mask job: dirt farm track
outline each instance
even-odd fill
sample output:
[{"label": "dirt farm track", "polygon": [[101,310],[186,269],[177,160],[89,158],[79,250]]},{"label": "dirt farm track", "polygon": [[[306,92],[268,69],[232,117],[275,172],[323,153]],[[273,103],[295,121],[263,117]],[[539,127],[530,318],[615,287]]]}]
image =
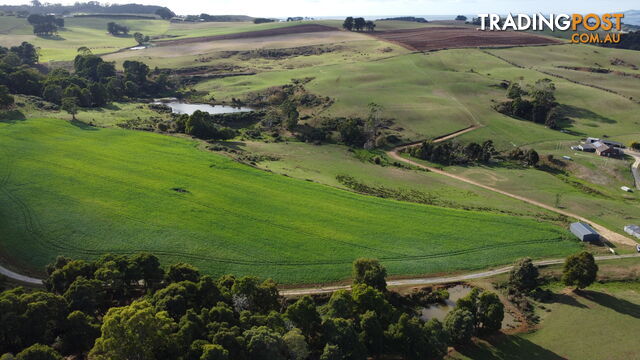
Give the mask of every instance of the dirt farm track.
[{"label": "dirt farm track", "polygon": [[415,51],[426,51],[453,48],[491,46],[545,45],[561,43],[561,41],[550,38],[522,32],[504,31],[483,31],[470,27],[429,27],[427,28],[409,29],[395,30],[375,33],[375,36],[383,40],[393,42]]}]

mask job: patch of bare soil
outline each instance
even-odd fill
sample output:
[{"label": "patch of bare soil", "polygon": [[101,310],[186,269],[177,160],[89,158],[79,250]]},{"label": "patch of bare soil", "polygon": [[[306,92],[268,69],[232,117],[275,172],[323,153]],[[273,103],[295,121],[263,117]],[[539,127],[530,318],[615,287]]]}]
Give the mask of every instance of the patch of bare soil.
[{"label": "patch of bare soil", "polygon": [[426,51],[453,48],[496,46],[540,45],[561,43],[561,41],[550,38],[523,32],[505,31],[481,31],[471,27],[431,27],[429,28],[407,29],[387,31],[376,33],[375,36],[381,39],[399,44],[411,50]]}]

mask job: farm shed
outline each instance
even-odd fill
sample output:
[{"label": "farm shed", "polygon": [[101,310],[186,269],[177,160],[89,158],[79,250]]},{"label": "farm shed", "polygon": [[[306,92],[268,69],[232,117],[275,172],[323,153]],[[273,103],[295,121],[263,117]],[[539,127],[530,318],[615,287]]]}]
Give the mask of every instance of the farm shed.
[{"label": "farm shed", "polygon": [[621,148],[625,148],[625,147],[622,143],[614,141],[597,138],[589,137],[585,140],[585,144],[594,144],[598,142],[612,147]]},{"label": "farm shed", "polygon": [[600,235],[589,225],[585,223],[579,222],[570,224],[570,231],[582,241],[592,242],[596,242],[600,240]]},{"label": "farm shed", "polygon": [[577,146],[577,149],[584,152],[595,152],[595,147],[590,143],[584,143],[586,144],[581,144]]},{"label": "farm shed", "polygon": [[638,238],[640,238],[640,226],[636,225],[628,225],[624,227],[624,231],[629,234]]},{"label": "farm shed", "polygon": [[595,151],[597,155],[601,156],[610,157],[614,157],[618,156],[619,152],[617,148],[612,147],[601,142],[597,142],[593,143],[593,145],[595,147]]}]

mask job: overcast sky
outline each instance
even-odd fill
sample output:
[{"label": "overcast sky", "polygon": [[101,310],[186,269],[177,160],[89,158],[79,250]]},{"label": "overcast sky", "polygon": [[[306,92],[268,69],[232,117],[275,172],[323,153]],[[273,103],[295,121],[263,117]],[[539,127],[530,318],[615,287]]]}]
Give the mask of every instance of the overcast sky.
[{"label": "overcast sky", "polygon": [[[132,2],[167,6],[179,14],[197,14],[201,13],[218,14],[231,14],[274,17],[301,16],[332,16],[355,15],[365,16],[382,15],[440,15],[463,14],[470,15],[482,13],[531,13],[535,12],[550,13],[590,12],[601,13],[640,8],[638,0],[599,1],[587,0],[476,0],[133,0],[125,1],[113,0],[109,3],[128,3]],[[0,3],[11,4],[28,4],[29,0],[0,0]],[[75,0],[50,0],[49,2],[73,3]]]}]

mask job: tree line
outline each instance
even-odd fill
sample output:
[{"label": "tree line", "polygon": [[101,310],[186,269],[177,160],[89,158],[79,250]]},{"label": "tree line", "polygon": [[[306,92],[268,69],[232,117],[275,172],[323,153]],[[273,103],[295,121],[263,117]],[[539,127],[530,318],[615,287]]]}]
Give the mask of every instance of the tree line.
[{"label": "tree line", "polygon": [[499,152],[495,148],[492,140],[487,140],[482,143],[471,142],[465,145],[449,141],[445,142],[437,143],[430,141],[426,141],[417,146],[409,147],[406,151],[412,156],[424,160],[444,165],[488,164],[494,160],[507,160],[516,161],[528,166],[533,166],[537,165],[540,159],[539,154],[533,149],[528,149],[524,150],[518,147],[512,150],[504,152]]},{"label": "tree line", "polygon": [[0,5],[0,11],[7,13],[23,13],[27,15],[32,14],[50,14],[65,15],[73,13],[126,14],[153,14],[164,7],[154,5],[128,4],[115,4],[101,3],[97,1],[80,2],[76,2],[70,5],[65,5],[58,3],[43,3],[37,0],[32,0],[30,5]]},{"label": "tree line", "polygon": [[343,23],[343,29],[350,31],[358,31],[358,32],[366,30],[367,31],[373,32],[375,28],[376,24],[372,21],[368,21],[361,17],[355,18],[351,17],[347,17]]},{"label": "tree line", "polygon": [[[163,269],[157,257],[146,252],[130,256],[106,254],[94,261],[76,260],[61,256],[46,268],[45,290],[29,290],[19,287],[0,293],[0,313],[3,325],[0,329],[0,353],[3,360],[16,359],[60,360],[64,356],[93,359],[183,359],[187,360],[234,359],[282,360],[291,359],[365,359],[371,356],[401,356],[406,359],[435,359],[444,357],[448,345],[468,343],[472,336],[498,331],[505,313],[496,293],[476,290],[459,301],[457,307],[441,322],[435,319],[424,322],[417,317],[410,297],[388,291],[386,287],[386,270],[376,259],[359,259],[353,262],[353,283],[351,291],[340,290],[327,297],[303,297],[291,300],[280,297],[275,282],[250,276],[225,275],[216,279],[202,274],[193,266],[181,262]],[[425,297],[440,302],[447,292],[439,291]]]},{"label": "tree line", "polygon": [[541,124],[553,129],[558,129],[561,115],[558,109],[555,94],[556,87],[550,79],[545,78],[536,81],[535,84],[522,87],[518,82],[512,82],[508,85],[506,95],[509,100],[497,104],[494,108],[499,112],[508,116],[519,118]]},{"label": "tree line", "polygon": [[64,28],[64,18],[60,18],[53,15],[32,14],[27,17],[27,21],[33,26],[33,33],[37,35],[51,35],[57,32],[59,28]]},{"label": "tree line", "polygon": [[411,156],[421,159],[445,165],[461,165],[473,163],[489,163],[494,155],[497,153],[492,140],[487,140],[481,144],[473,142],[466,145],[450,142],[435,143],[431,141],[426,141],[418,146],[408,148],[408,151]]},{"label": "tree line", "polygon": [[60,106],[74,116],[79,107],[101,107],[112,101],[120,101],[128,99],[174,95],[177,85],[169,77],[168,73],[157,70],[151,71],[147,65],[141,62],[128,60],[123,63],[123,72],[118,72],[113,62],[106,62],[98,56],[91,54],[87,48],[80,48],[78,53],[73,62],[73,72],[60,68],[55,69],[47,74],[43,74],[34,66],[38,61],[38,55],[34,46],[25,42],[19,46],[8,49],[0,46],[0,94],[7,93],[37,96],[52,103]]}]

